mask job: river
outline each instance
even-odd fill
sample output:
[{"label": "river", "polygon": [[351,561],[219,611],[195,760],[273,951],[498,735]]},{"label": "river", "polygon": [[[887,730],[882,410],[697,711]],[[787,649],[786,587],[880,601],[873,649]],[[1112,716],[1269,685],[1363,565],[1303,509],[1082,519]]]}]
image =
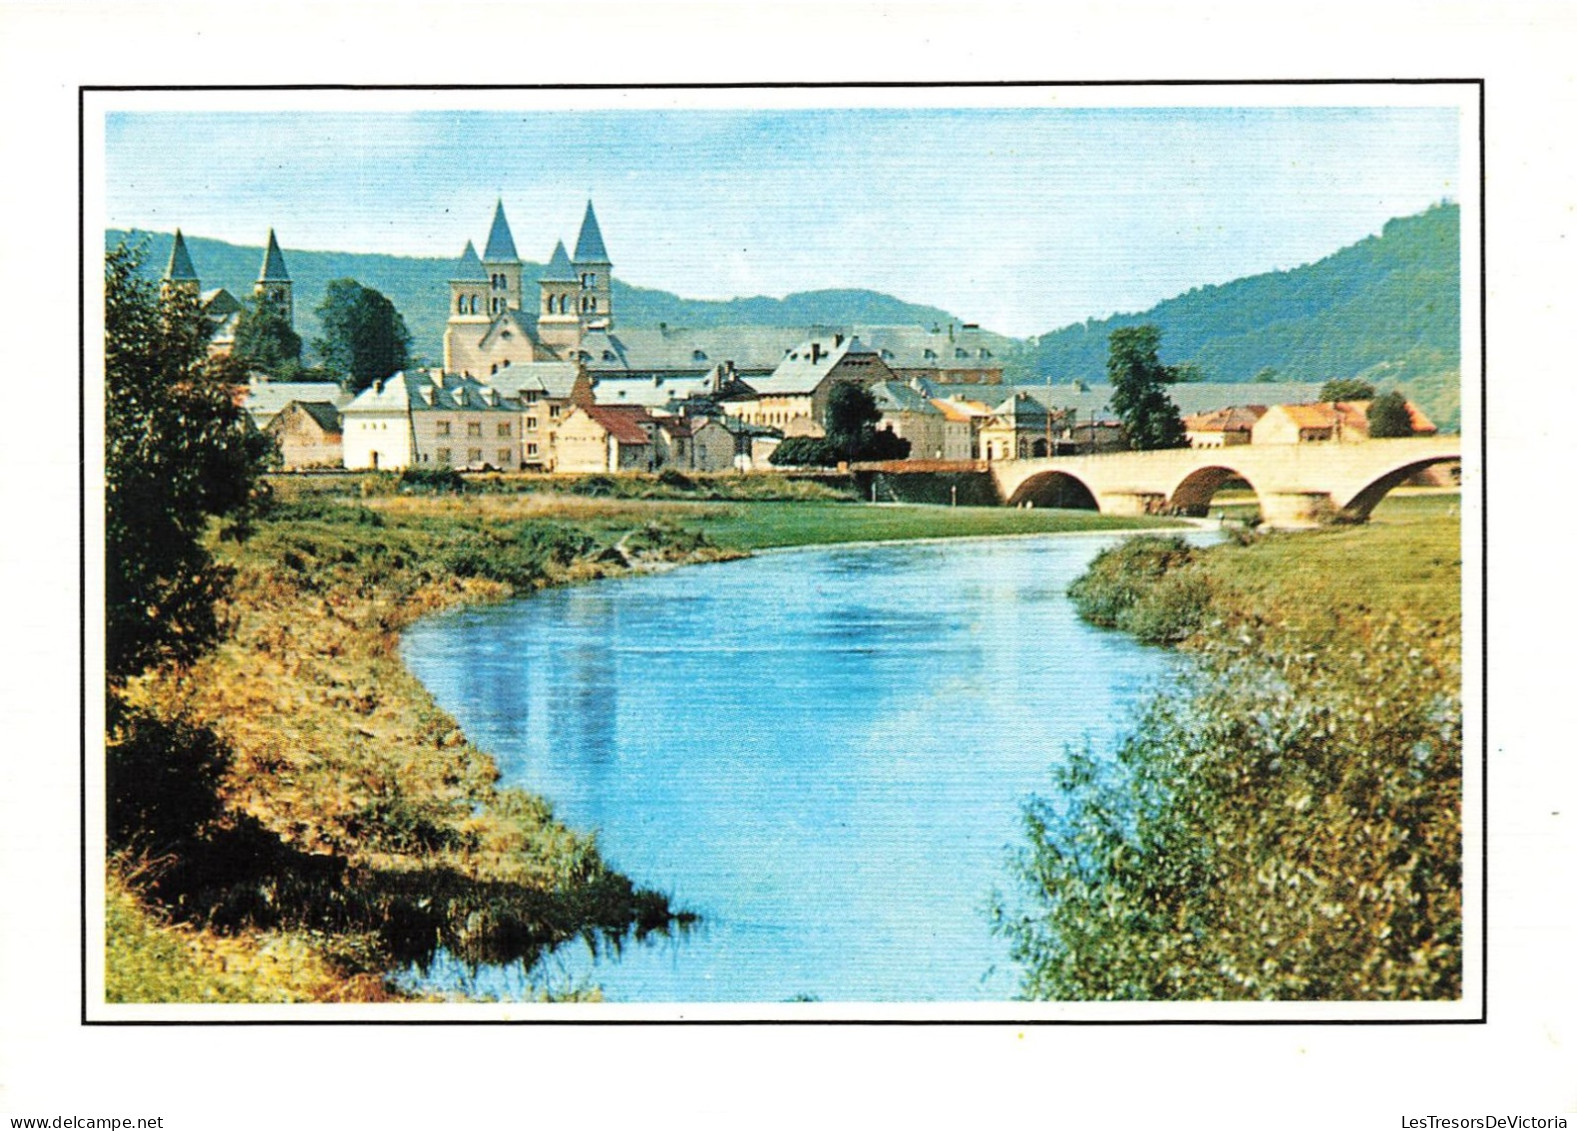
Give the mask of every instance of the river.
[{"label": "river", "polygon": [[701,916],[690,931],[596,951],[579,941],[561,947],[532,970],[463,967],[443,957],[406,980],[425,988],[512,997],[595,984],[611,1002],[915,1001],[1008,1000],[1019,984],[1005,941],[990,934],[988,910],[994,889],[1012,889],[1007,854],[1020,840],[1020,803],[1050,785],[1049,768],[1071,743],[1110,748],[1137,705],[1170,671],[1176,656],[1079,622],[1063,591],[1110,535],[1065,535],[798,550],[548,591],[506,605],[458,610],[417,624],[403,637],[403,658],[476,744],[495,755],[507,783],[543,794],[569,826],[594,831],[610,865]]}]

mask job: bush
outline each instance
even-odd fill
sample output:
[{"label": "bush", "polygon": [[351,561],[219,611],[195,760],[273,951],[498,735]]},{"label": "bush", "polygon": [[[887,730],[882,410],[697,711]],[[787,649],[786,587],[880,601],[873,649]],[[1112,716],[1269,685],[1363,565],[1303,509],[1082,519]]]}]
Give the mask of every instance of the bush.
[{"label": "bush", "polygon": [[786,467],[808,466],[817,467],[835,467],[841,457],[837,447],[829,440],[816,437],[802,436],[787,438],[775,448],[768,460],[775,466]]},{"label": "bush", "polygon": [[696,483],[676,468],[670,467],[665,467],[657,474],[657,482],[665,486],[682,490],[694,490]]},{"label": "bush", "polygon": [[399,480],[402,488],[427,493],[463,493],[466,489],[466,482],[459,472],[452,468],[408,468],[401,473]]},{"label": "bush", "polygon": [[1056,792],[1024,808],[1028,844],[1015,861],[1023,902],[996,901],[996,930],[1010,939],[1027,997],[1071,1000],[1156,999],[1454,999],[1461,994],[1461,712],[1457,641],[1448,629],[1393,621],[1334,625],[1312,635],[1247,628],[1205,654],[1182,694],[1156,699],[1108,767],[1087,752],[1074,754],[1055,772]]},{"label": "bush", "polygon": [[[1165,608],[1184,609],[1201,596],[1202,579],[1185,587],[1174,581],[1167,593],[1158,592],[1158,584],[1167,575],[1192,564],[1195,551],[1179,536],[1142,536],[1130,538],[1099,553],[1067,591],[1081,617],[1096,626],[1134,631],[1138,625],[1148,626],[1146,631],[1156,631],[1164,619]],[[1179,635],[1174,627],[1148,639],[1180,639],[1197,627],[1197,622]]]},{"label": "bush", "polygon": [[165,719],[111,700],[106,752],[106,811],[108,840],[112,849],[161,854],[190,841],[222,813],[218,787],[230,763],[230,750],[212,730],[181,718]]}]

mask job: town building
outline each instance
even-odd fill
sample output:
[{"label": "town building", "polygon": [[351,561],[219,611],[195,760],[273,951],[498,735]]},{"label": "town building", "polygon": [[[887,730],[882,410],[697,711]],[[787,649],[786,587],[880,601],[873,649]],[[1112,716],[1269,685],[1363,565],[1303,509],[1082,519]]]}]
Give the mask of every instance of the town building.
[{"label": "town building", "polygon": [[746,381],[755,394],[753,399],[724,399],[724,410],[750,424],[780,429],[784,436],[824,436],[827,398],[832,386],[841,381],[869,387],[896,377],[879,355],[856,338],[835,334],[826,339],[814,338],[790,349],[769,376]]},{"label": "town building", "polygon": [[516,469],[523,463],[519,440],[520,402],[477,380],[434,372],[400,373],[370,386],[342,409],[344,465],[347,469],[398,470],[407,468]]},{"label": "town building", "polygon": [[[1251,442],[1255,444],[1284,444],[1329,442],[1342,443],[1364,442],[1369,439],[1368,411],[1371,401],[1364,400],[1271,405],[1252,427]],[[1414,403],[1406,402],[1414,435],[1434,435],[1438,428]]]},{"label": "town building", "polygon": [[658,421],[641,406],[611,406],[591,404],[575,406],[555,432],[555,470],[563,472],[582,472],[655,471],[659,466]]},{"label": "town building", "polygon": [[882,413],[876,426],[889,429],[897,436],[908,441],[910,445],[908,458],[915,460],[947,460],[948,417],[930,399],[909,384],[897,381],[883,381],[870,386],[877,409]]},{"label": "town building", "polygon": [[1237,405],[1182,417],[1187,440],[1192,448],[1216,448],[1250,444],[1254,427],[1267,411],[1266,405]]},{"label": "town building", "polygon": [[339,468],[344,464],[343,427],[341,414],[332,403],[292,400],[280,411],[273,415],[265,430],[274,440],[281,459],[281,468],[288,471],[297,470]]}]

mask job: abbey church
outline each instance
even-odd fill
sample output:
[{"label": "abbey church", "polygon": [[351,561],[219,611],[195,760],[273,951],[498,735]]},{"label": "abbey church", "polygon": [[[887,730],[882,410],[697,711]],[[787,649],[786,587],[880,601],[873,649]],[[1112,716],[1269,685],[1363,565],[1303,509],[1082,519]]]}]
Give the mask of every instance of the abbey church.
[{"label": "abbey church", "polygon": [[588,202],[572,256],[560,239],[539,279],[526,281],[501,200],[497,206],[483,254],[479,258],[472,242],[468,241],[451,278],[449,314],[444,339],[444,371],[485,380],[503,368],[545,362],[578,362],[597,356],[590,348],[592,337],[608,335],[613,323],[611,265],[592,204]]}]

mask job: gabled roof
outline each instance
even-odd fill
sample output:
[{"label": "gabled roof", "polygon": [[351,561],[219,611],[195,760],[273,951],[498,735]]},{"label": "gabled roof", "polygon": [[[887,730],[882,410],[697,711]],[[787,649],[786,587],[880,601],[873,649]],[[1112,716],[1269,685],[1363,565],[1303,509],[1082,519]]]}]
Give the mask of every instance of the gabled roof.
[{"label": "gabled roof", "polygon": [[607,405],[581,405],[578,410],[585,413],[622,444],[630,445],[650,443],[649,437],[641,424],[656,425],[656,421],[643,407],[628,405],[619,406]]},{"label": "gabled roof", "polygon": [[488,276],[476,252],[472,242],[468,240],[451,277],[451,282],[488,282]]},{"label": "gabled roof", "polygon": [[291,282],[290,278],[273,229],[269,231],[268,243],[258,281],[263,282]]},{"label": "gabled roof", "polygon": [[560,400],[570,399],[581,368],[575,362],[536,362],[525,364],[503,366],[486,380],[504,396],[518,397],[527,392],[535,392],[549,399]]},{"label": "gabled roof", "polygon": [[947,420],[955,422],[969,422],[975,418],[990,417],[990,408],[981,402],[960,399],[951,399],[940,397],[934,397],[931,402],[944,416]]},{"label": "gabled roof", "polygon": [[1191,432],[1250,432],[1253,426],[1268,410],[1266,405],[1238,405],[1217,409],[1210,412],[1183,417],[1184,429]]},{"label": "gabled roof", "polygon": [[255,417],[271,417],[293,401],[301,403],[324,403],[339,408],[350,402],[352,397],[335,382],[272,382],[256,381],[248,385],[243,408]]},{"label": "gabled roof", "polygon": [[895,381],[885,381],[871,385],[871,390],[878,408],[884,412],[906,412],[932,416],[940,414],[940,410],[924,395],[904,383]]},{"label": "gabled roof", "polygon": [[572,282],[576,280],[576,276],[562,240],[558,240],[550,260],[538,282]]},{"label": "gabled roof", "polygon": [[837,335],[829,339],[814,338],[790,349],[768,377],[749,380],[749,384],[762,396],[810,394],[825,380],[832,370],[850,351],[853,339]]},{"label": "gabled roof", "polygon": [[171,255],[164,277],[165,280],[198,282],[198,277],[188,251],[181,230],[176,229]]},{"label": "gabled roof", "polygon": [[500,198],[497,204],[488,240],[483,255],[485,262],[519,262],[518,256]]},{"label": "gabled roof", "polygon": [[274,422],[282,419],[285,413],[293,406],[309,416],[326,434],[342,435],[342,419],[339,411],[331,404],[313,401],[291,401],[275,415],[269,426],[274,428]]},{"label": "gabled roof", "polygon": [[520,412],[520,403],[495,388],[471,378],[441,374],[437,379],[425,373],[401,371],[383,382],[375,382],[342,409],[343,415],[413,411],[455,411],[476,412],[495,411]]},{"label": "gabled roof", "polygon": [[630,377],[618,376],[602,376],[597,379],[594,388],[595,402],[600,405],[634,404],[650,408],[662,408],[677,400],[707,396],[713,389],[709,375],[695,376],[654,375]]},{"label": "gabled roof", "polygon": [[591,201],[589,199],[576,245],[573,259],[575,263],[594,263],[609,264],[609,259]]}]

